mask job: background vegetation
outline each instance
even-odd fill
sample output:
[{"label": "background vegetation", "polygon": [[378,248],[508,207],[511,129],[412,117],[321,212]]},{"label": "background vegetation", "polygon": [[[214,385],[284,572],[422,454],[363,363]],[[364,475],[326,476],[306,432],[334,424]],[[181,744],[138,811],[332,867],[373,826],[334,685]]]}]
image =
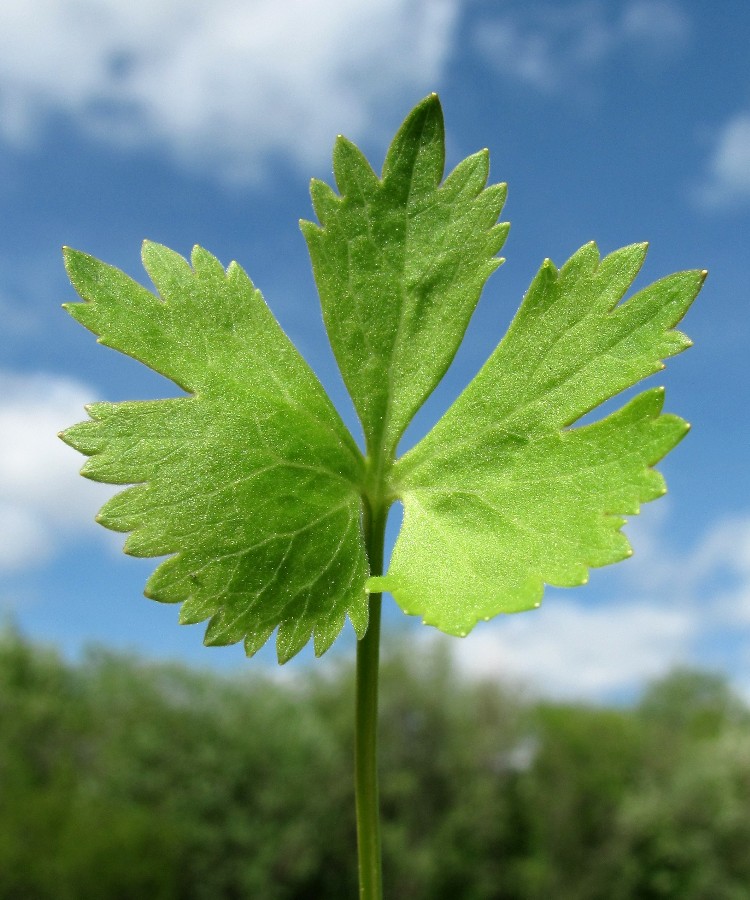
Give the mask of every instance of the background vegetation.
[{"label": "background vegetation", "polygon": [[[347,664],[326,663],[313,674],[273,681],[254,673],[231,679],[172,665],[157,665],[95,649],[76,666],[8,631],[0,639],[0,899],[5,900],[173,900],[354,898],[357,892],[352,791],[352,674]],[[719,676],[682,670],[649,687],[636,707],[619,709],[530,701],[501,686],[463,681],[440,652],[417,653],[395,652],[383,666],[381,759],[386,897],[434,900],[657,898],[739,900],[750,895],[750,714]]]}]

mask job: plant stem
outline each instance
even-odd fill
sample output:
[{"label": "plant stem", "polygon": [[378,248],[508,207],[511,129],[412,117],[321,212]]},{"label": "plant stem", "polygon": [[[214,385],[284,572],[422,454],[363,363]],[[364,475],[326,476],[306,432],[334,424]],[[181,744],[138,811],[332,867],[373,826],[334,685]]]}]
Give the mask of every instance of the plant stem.
[{"label": "plant stem", "polygon": [[[355,762],[355,784],[360,900],[382,900],[382,877],[377,760],[377,727],[381,594],[372,594],[369,599],[369,624],[366,634],[357,644]],[[364,505],[364,526],[366,547],[372,575],[382,574],[387,510],[385,502],[374,505],[366,501]]]}]

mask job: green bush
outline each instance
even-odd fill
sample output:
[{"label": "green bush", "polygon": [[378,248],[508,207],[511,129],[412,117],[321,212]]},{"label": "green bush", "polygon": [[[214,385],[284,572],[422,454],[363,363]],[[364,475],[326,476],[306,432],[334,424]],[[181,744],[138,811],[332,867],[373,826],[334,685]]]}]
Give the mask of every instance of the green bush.
[{"label": "green bush", "polygon": [[[0,638],[0,900],[220,900],[254,896],[266,900],[325,900],[357,896],[350,759],[353,751],[350,663],[341,662],[314,676],[303,670],[273,681],[256,673],[229,678],[180,666],[155,664],[96,649],[75,665],[11,632]],[[497,685],[461,679],[442,650],[410,651],[385,658],[382,675],[382,793],[386,896],[419,900],[577,900],[673,898],[681,900],[736,900],[750,896],[750,725],[747,711],[720,677],[680,671],[648,689],[639,707],[617,709],[525,701]]]}]

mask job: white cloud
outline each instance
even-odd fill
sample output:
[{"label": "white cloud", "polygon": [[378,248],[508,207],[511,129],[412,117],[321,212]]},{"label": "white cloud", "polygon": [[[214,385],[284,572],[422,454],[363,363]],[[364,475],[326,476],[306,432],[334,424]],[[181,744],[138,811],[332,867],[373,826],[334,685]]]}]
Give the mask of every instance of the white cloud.
[{"label": "white cloud", "polygon": [[480,628],[465,640],[455,644],[454,653],[460,667],[472,676],[510,678],[549,696],[564,697],[595,697],[635,688],[644,681],[664,673],[684,658],[697,625],[689,610],[661,609],[657,605],[644,602],[625,602],[591,609],[555,596],[537,611],[501,618],[491,625]]},{"label": "white cloud", "polygon": [[[716,613],[723,623],[737,632],[750,631],[750,517],[737,516],[728,518],[717,524],[689,563],[696,580],[706,581],[716,572],[722,572],[724,584],[716,599]],[[745,653],[750,660],[750,640],[748,640]]]},{"label": "white cloud", "polygon": [[679,6],[670,0],[634,0],[621,6],[619,13],[613,15],[611,5],[584,0],[559,6],[548,5],[506,10],[500,14],[484,20],[475,32],[475,43],[490,65],[500,73],[544,92],[552,92],[566,88],[579,77],[593,71],[614,54],[623,51],[659,62],[683,49],[690,32],[689,21]]},{"label": "white cloud", "polygon": [[734,116],[719,129],[707,167],[707,176],[694,195],[698,203],[709,208],[720,208],[737,206],[750,202],[750,112],[740,112]]},{"label": "white cloud", "polygon": [[329,158],[332,135],[342,130],[356,138],[370,132],[380,106],[406,90],[414,100],[438,84],[450,51],[461,0],[288,0],[215,0],[211,4],[195,0],[8,0],[0,6],[0,131],[6,140],[28,141],[51,115],[65,116],[99,138],[133,145],[160,146],[187,166],[201,166],[227,179],[253,180],[272,154],[307,164]]},{"label": "white cloud", "polygon": [[731,516],[720,521],[711,529],[697,550],[685,564],[689,566],[694,579],[705,578],[718,569],[740,577],[750,585],[750,518],[743,516]]},{"label": "white cloud", "polygon": [[96,485],[78,476],[82,458],[61,442],[56,434],[64,427],[86,418],[83,405],[93,399],[93,392],[80,383],[45,374],[23,375],[0,372],[0,556],[0,570],[20,569],[36,564],[88,529],[94,530],[93,516],[100,503],[112,493],[112,488]]},{"label": "white cloud", "polygon": [[657,52],[661,52],[665,49],[674,51],[682,48],[689,38],[690,26],[685,14],[677,5],[667,0],[636,0],[626,5],[620,20],[620,31],[624,39],[633,41],[645,46],[650,46]]}]

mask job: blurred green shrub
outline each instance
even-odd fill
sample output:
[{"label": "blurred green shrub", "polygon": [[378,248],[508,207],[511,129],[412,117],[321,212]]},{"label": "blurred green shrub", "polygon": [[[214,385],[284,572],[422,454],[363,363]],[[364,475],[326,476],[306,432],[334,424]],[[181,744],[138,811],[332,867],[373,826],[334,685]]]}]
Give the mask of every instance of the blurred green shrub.
[{"label": "blurred green shrub", "polygon": [[[324,674],[294,673],[273,681],[254,672],[233,678],[94,650],[77,666],[7,630],[0,639],[0,900],[236,900],[336,900],[357,895],[351,773],[351,674],[347,661],[329,666]],[[638,707],[617,709],[533,701],[495,684],[466,681],[453,670],[447,652],[439,647],[420,652],[396,650],[384,663],[382,677],[382,799],[387,897],[427,900],[579,900],[671,898],[689,900],[737,900],[750,897],[750,722],[747,709],[719,676],[682,670],[649,687]]]}]

